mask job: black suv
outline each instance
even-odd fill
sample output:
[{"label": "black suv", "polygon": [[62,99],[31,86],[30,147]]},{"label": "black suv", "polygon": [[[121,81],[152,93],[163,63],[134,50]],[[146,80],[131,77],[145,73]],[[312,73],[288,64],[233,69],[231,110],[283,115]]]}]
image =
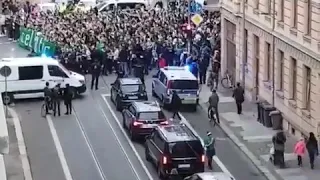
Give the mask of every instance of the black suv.
[{"label": "black suv", "polygon": [[180,175],[185,176],[200,172],[204,172],[205,158],[204,149],[199,138],[193,134],[191,130],[184,124],[172,124],[170,125],[164,125],[156,127],[151,135],[146,138],[145,147],[145,156],[147,160],[155,164],[158,174],[159,178],[167,178],[176,171]]},{"label": "black suv", "polygon": [[111,84],[111,89],[110,96],[111,100],[115,105],[117,110],[120,111],[126,106],[130,104],[131,102],[136,101],[143,101],[148,100],[147,91],[146,93],[145,87],[139,78],[118,78],[115,82]]}]

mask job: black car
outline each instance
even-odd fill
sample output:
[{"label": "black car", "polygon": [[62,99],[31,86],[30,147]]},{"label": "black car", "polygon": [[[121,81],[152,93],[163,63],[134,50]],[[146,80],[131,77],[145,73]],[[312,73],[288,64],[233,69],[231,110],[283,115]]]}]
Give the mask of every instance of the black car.
[{"label": "black car", "polygon": [[150,135],[152,133],[153,129],[159,125],[164,125],[169,124],[162,110],[159,105],[156,101],[152,102],[146,101],[142,101],[144,102],[134,102],[125,109],[122,111],[123,121],[123,128],[128,130],[131,138],[133,140],[140,136]]},{"label": "black car", "polygon": [[172,124],[168,125],[161,125],[155,128],[152,134],[146,138],[145,147],[145,156],[148,161],[152,162],[156,166],[159,178],[167,178],[178,173],[179,175],[186,176],[196,173],[200,172],[204,172],[205,162],[205,158],[204,149],[199,138],[184,124]]},{"label": "black car", "polygon": [[131,102],[138,101],[143,101],[148,100],[147,91],[146,93],[145,87],[139,78],[118,78],[115,82],[110,85],[112,85],[110,95],[111,100],[115,105],[117,110],[120,111],[125,107],[129,105]]}]

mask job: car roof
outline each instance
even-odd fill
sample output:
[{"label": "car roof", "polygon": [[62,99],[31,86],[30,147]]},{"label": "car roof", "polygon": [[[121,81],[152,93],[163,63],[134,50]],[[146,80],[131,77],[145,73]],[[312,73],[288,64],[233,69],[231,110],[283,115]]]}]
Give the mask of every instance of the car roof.
[{"label": "car roof", "polygon": [[139,112],[156,112],[161,111],[161,109],[159,105],[156,101],[145,101],[141,102],[133,102],[132,104],[136,109]]},{"label": "car roof", "polygon": [[189,70],[184,67],[170,66],[168,66],[160,69],[162,70],[160,71],[164,72],[165,76],[170,80],[197,80],[197,79]]},{"label": "car roof", "polygon": [[58,61],[52,58],[44,57],[25,57],[23,58],[3,58],[0,62],[0,67],[1,65],[14,66],[25,66],[42,65],[58,65],[59,63]]},{"label": "car roof", "polygon": [[141,78],[120,78],[119,80],[122,85],[129,85],[142,84],[141,80],[139,79]]},{"label": "car roof", "polygon": [[158,129],[159,131],[165,139],[166,141],[170,143],[171,142],[188,141],[199,140],[185,124],[172,124],[168,125],[158,126]]},{"label": "car roof", "polygon": [[203,172],[201,173],[197,173],[198,176],[201,177],[202,180],[235,180],[232,176],[226,173],[222,172]]}]

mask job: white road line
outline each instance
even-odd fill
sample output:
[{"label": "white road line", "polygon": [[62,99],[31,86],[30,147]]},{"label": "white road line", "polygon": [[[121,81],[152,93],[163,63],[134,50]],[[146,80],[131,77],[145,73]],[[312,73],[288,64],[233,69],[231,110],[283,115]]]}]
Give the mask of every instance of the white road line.
[{"label": "white road line", "polygon": [[[180,117],[181,117],[181,121],[188,126],[193,133],[200,139],[203,146],[204,146],[204,143],[202,138],[195,130],[191,125],[181,113],[179,113]],[[234,177],[227,168],[217,156],[214,156],[213,159],[215,163],[219,166],[222,171]]]},{"label": "white road line", "polygon": [[99,173],[101,180],[107,180],[107,179],[104,173],[98,160],[96,155],[90,142],[89,141],[89,140],[85,131],[82,124],[79,119],[74,108],[73,109],[74,113],[73,115],[75,118],[80,130],[82,134],[86,144],[90,152],[91,157],[92,157],[96,167]]},{"label": "white road line", "polygon": [[136,176],[137,179],[140,180],[144,180],[140,178],[139,174],[136,170],[132,162],[129,157],[130,156],[126,153],[125,149],[121,143],[121,142],[118,136],[117,135],[115,130],[111,124],[108,118],[103,110],[103,108],[102,108],[100,103],[97,104],[99,104],[99,108],[102,113],[104,117],[106,122],[107,122],[111,129],[117,141],[128,161],[131,168]]},{"label": "white road line", "polygon": [[[122,126],[118,118],[108,102],[105,97],[108,95],[102,94],[102,98],[106,104],[112,115],[126,139],[140,163],[147,175],[149,179],[150,180],[154,180],[154,179],[141,158],[133,144],[125,131]],[[105,116],[106,120],[107,121],[114,132],[115,135],[117,136],[114,129],[105,114],[104,111],[102,111]],[[123,148],[121,144],[119,141],[120,144],[121,147]],[[118,138],[118,142],[119,140]],[[141,180],[143,180],[142,178]]]},{"label": "white road line", "polygon": [[47,115],[46,118],[48,122],[49,128],[51,132],[53,138],[54,144],[55,144],[58,155],[66,180],[73,180],[72,176],[69,169],[61,144],[57,133],[52,120],[51,116]]},{"label": "white road line", "polygon": [[30,164],[27,153],[24,139],[20,121],[18,116],[14,109],[8,108],[8,110],[12,116],[14,124],[16,135],[18,143],[18,147],[23,170],[24,178],[26,180],[33,180],[31,172]]}]

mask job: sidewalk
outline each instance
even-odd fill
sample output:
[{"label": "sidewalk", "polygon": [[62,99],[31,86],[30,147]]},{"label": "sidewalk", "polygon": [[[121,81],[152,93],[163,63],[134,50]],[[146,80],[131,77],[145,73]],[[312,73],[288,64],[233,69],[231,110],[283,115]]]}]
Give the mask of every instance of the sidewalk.
[{"label": "sidewalk", "polygon": [[[18,118],[16,113],[11,109],[9,107],[8,114],[7,123],[9,138],[9,153],[4,155],[3,156],[3,162],[5,166],[3,169],[5,171],[6,177],[1,177],[1,180],[32,180],[32,176],[31,175],[29,161],[26,152],[26,148],[24,143],[23,134],[22,134],[20,122]],[[0,158],[0,171],[1,169],[1,156]]]},{"label": "sidewalk", "polygon": [[[218,93],[220,97],[220,101],[219,110],[221,122],[220,126],[230,138],[248,157],[269,180],[319,180],[320,174],[320,167],[319,158],[316,159],[315,167],[314,171],[310,169],[309,160],[307,154],[303,159],[303,168],[298,167],[296,157],[293,153],[294,144],[298,141],[295,137],[287,134],[287,139],[285,153],[285,158],[286,168],[280,169],[272,164],[269,160],[269,152],[272,145],[272,136],[277,132],[269,128],[265,127],[257,121],[257,105],[249,102],[244,102],[243,107],[243,114],[239,115],[236,112],[236,106],[232,97],[232,90],[219,90]],[[200,94],[200,107],[207,109],[207,105],[206,103],[211,93],[207,86],[203,85]]]}]

